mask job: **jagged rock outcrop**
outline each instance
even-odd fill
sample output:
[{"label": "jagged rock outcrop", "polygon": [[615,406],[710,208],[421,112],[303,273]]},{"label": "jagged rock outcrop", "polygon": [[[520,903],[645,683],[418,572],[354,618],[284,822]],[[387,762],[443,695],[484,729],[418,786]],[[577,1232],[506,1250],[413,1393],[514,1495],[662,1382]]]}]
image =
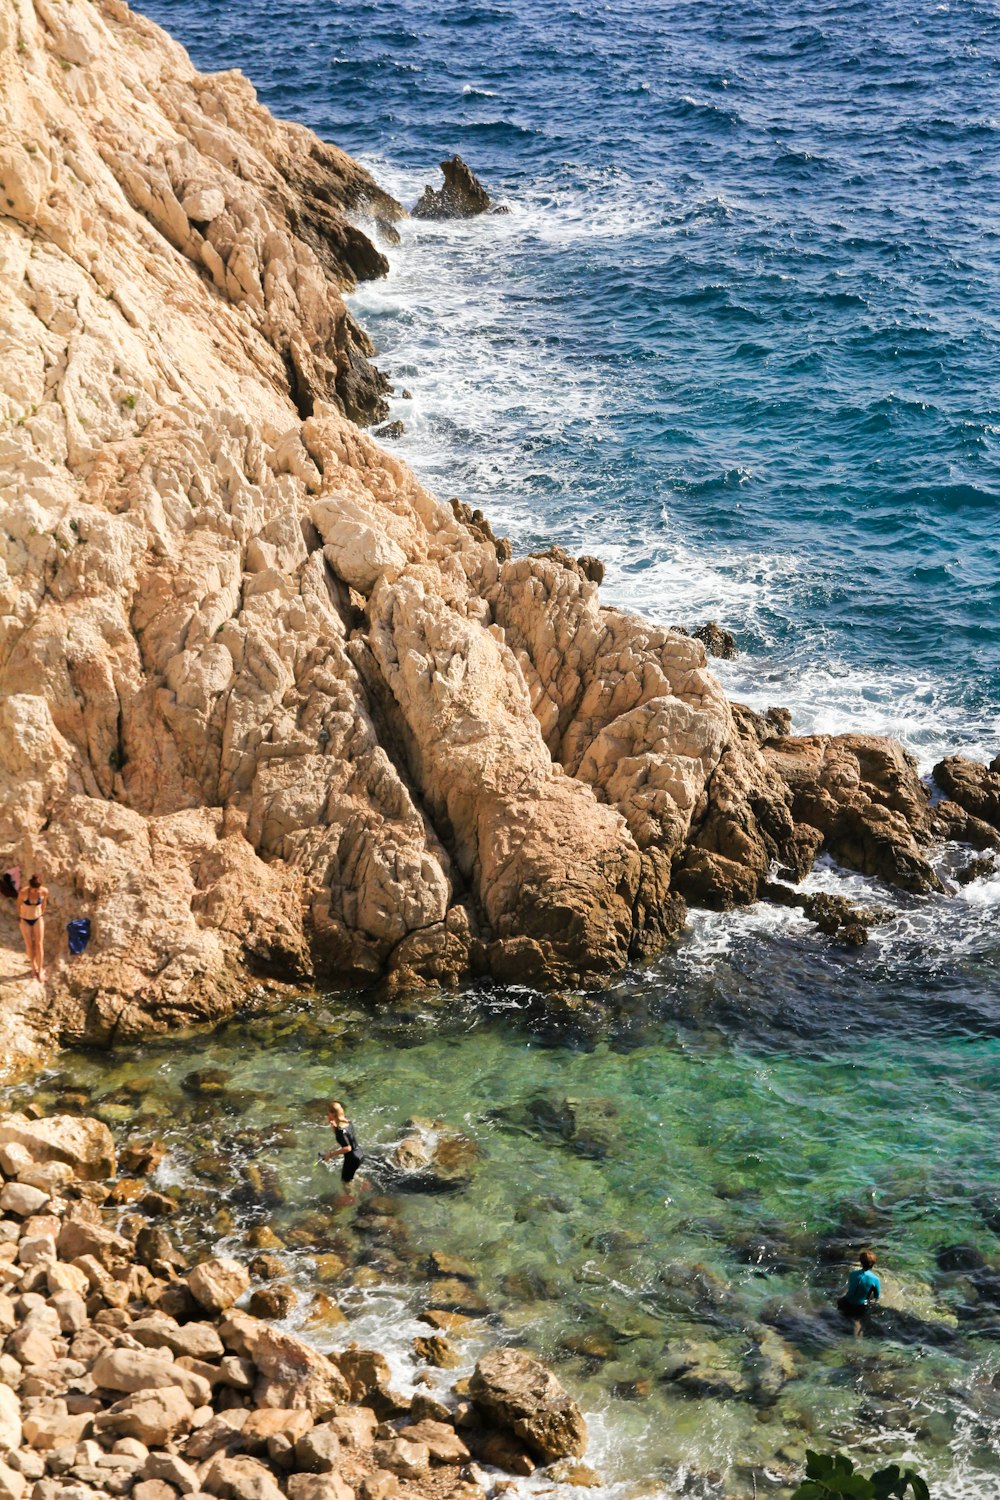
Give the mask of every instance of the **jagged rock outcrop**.
[{"label": "jagged rock outcrop", "polygon": [[494,208],[491,198],[463,159],[457,155],[440,163],[445,180],[440,190],[426,185],[420,198],[412,209],[412,217],[433,220],[475,217]]},{"label": "jagged rock outcrop", "polygon": [[[363,206],[385,218],[402,212],[353,161],[299,127],[272,120],[240,74],[197,75],[180,48],[117,0],[8,0],[0,14],[0,855],[44,876],[51,892],[48,989],[7,984],[0,1030],[8,1058],[62,1035],[102,1042],[221,1016],[242,1002],[254,976],[418,986],[485,974],[537,983],[579,983],[655,953],[683,924],[685,899],[726,907],[758,899],[775,866],[800,879],[820,850],[912,891],[937,888],[926,848],[943,835],[991,847],[981,803],[962,791],[935,807],[900,747],[860,736],[793,738],[779,710],[765,717],[728,703],[698,640],[599,603],[600,562],[557,549],[517,560],[479,512],[438,502],[354,424],[384,414],[384,385],[341,294],[386,263],[347,215]],[[9,903],[1,903],[0,969],[18,977],[20,942]],[[95,934],[85,955],[69,962],[61,929],[75,915],[90,916]]]}]

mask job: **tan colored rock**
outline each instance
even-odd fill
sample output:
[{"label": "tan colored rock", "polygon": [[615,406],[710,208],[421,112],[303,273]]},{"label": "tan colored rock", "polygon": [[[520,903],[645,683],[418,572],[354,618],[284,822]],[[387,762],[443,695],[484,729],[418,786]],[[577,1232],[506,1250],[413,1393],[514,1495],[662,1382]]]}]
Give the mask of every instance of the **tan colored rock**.
[{"label": "tan colored rock", "polygon": [[307,1410],[301,1409],[265,1408],[250,1413],[241,1430],[243,1445],[248,1453],[253,1454],[266,1451],[268,1439],[279,1434],[286,1436],[292,1444],[309,1432],[313,1425],[313,1415]]},{"label": "tan colored rock", "polygon": [[22,1500],[28,1482],[24,1475],[12,1468],[0,1459],[0,1500]]},{"label": "tan colored rock", "polygon": [[374,1444],[378,1418],[370,1407],[352,1405],[336,1409],[325,1425],[344,1447],[363,1451],[368,1449]]},{"label": "tan colored rock", "polygon": [[133,1500],[176,1500],[176,1491],[167,1481],[151,1478],[142,1480],[134,1486],[131,1492]]},{"label": "tan colored rock", "polygon": [[245,1267],[235,1260],[223,1258],[205,1261],[194,1268],[188,1275],[187,1282],[192,1294],[200,1305],[210,1312],[218,1313],[227,1310],[250,1288],[250,1279]]},{"label": "tan colored rock", "polygon": [[59,1398],[41,1400],[24,1418],[22,1424],[23,1441],[32,1448],[45,1451],[78,1443],[90,1424],[91,1418],[86,1414],[70,1414],[65,1401]]},{"label": "tan colored rock", "polygon": [[577,1404],[543,1365],[520,1350],[500,1348],[488,1352],[479,1359],[470,1382],[470,1393],[477,1410],[491,1423],[512,1433],[539,1459],[548,1463],[561,1458],[582,1456],[586,1446],[587,1428]]},{"label": "tan colored rock", "polygon": [[427,1418],[400,1429],[400,1437],[410,1442],[425,1445],[433,1462],[441,1464],[456,1464],[466,1462],[470,1457],[469,1450],[452,1426],[444,1422]]},{"label": "tan colored rock", "polygon": [[36,1188],[17,1182],[6,1182],[0,1192],[0,1209],[5,1213],[11,1213],[23,1218],[39,1213],[49,1200],[48,1194]]},{"label": "tan colored rock", "polygon": [[156,1452],[148,1454],[144,1459],[144,1472],[148,1479],[161,1481],[171,1485],[184,1496],[198,1492],[201,1488],[200,1480],[194,1468],[177,1454]]},{"label": "tan colored rock", "polygon": [[131,1325],[128,1332],[145,1347],[152,1349],[168,1349],[177,1357],[188,1356],[194,1359],[213,1361],[223,1357],[224,1347],[217,1331],[211,1324],[194,1322],[179,1325],[174,1319],[163,1316],[135,1320]]},{"label": "tan colored rock", "polygon": [[194,1406],[209,1404],[211,1397],[211,1387],[208,1381],[177,1364],[173,1359],[159,1354],[128,1348],[106,1349],[97,1359],[91,1372],[96,1385],[110,1391],[133,1392],[176,1386],[181,1389]]},{"label": "tan colored rock", "polygon": [[290,1477],[287,1486],[288,1500],[354,1500],[354,1491],[340,1475],[333,1473],[326,1474],[295,1474]]},{"label": "tan colored rock", "polygon": [[93,1418],[95,1430],[101,1434],[109,1434],[115,1437],[132,1436],[150,1447],[160,1447],[175,1437],[190,1430],[195,1410],[185,1394],[177,1385],[160,1389],[138,1391],[127,1396]]},{"label": "tan colored rock", "polygon": [[349,1400],[349,1388],[341,1372],[329,1358],[294,1336],[265,1324],[260,1324],[248,1351],[259,1373],[254,1390],[254,1402],[257,1407],[302,1408],[318,1416]]},{"label": "tan colored rock", "polygon": [[33,1121],[22,1115],[9,1115],[0,1122],[0,1143],[17,1145],[26,1150],[34,1163],[56,1162],[68,1165],[76,1176],[87,1181],[96,1181],[115,1174],[115,1149],[110,1130],[102,1121],[78,1116],[53,1116]]},{"label": "tan colored rock", "polygon": [[22,1438],[21,1404],[16,1394],[5,1381],[0,1380],[0,1451],[14,1450],[20,1447]]},{"label": "tan colored rock", "polygon": [[328,1473],[338,1468],[340,1461],[340,1439],[333,1422],[326,1422],[298,1436],[294,1443],[295,1465],[298,1469],[313,1473]]},{"label": "tan colored rock", "polygon": [[403,1479],[419,1481],[425,1477],[430,1465],[430,1455],[427,1445],[398,1437],[375,1443],[372,1452],[372,1461],[379,1468],[387,1470]]},{"label": "tan colored rock", "polygon": [[252,1457],[245,1456],[225,1457],[220,1455],[212,1460],[202,1477],[202,1490],[223,1500],[278,1500],[282,1493],[275,1479],[265,1465]]},{"label": "tan colored rock", "polygon": [[[11,1067],[38,1057],[59,1036],[103,1044],[222,1017],[244,1001],[248,974],[410,987],[454,983],[476,972],[541,984],[583,981],[652,955],[681,929],[685,898],[723,907],[757,899],[774,860],[801,875],[818,848],[912,889],[934,889],[926,856],[932,837],[987,838],[978,813],[926,815],[889,741],[776,749],[723,694],[696,639],[599,604],[595,559],[572,560],[559,550],[515,561],[481,514],[440,504],[354,424],[384,416],[386,383],[369,362],[373,346],[346,309],[343,292],[388,264],[352,219],[361,205],[392,218],[402,211],[357,163],[299,126],[272,119],[237,72],[201,76],[165,33],[115,0],[75,0],[71,19],[51,0],[26,0],[0,38],[0,766],[0,838],[12,861],[46,873],[51,931],[83,913],[94,923],[88,952],[71,962],[53,946],[44,1008],[25,982],[4,986],[0,1049]],[[91,1181],[110,1175],[104,1126],[82,1141],[72,1120],[26,1121],[0,1123],[0,1146],[67,1163]],[[17,959],[20,934],[1,911],[0,953]]]}]

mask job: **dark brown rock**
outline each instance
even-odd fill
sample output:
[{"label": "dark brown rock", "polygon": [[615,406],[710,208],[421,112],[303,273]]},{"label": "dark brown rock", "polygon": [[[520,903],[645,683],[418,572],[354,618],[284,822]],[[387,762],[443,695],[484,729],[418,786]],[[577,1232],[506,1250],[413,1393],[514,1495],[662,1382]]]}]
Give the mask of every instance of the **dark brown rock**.
[{"label": "dark brown rock", "polygon": [[950,756],[938,763],[933,772],[934,779],[945,795],[974,818],[1000,830],[1000,755],[987,767],[960,756]]},{"label": "dark brown rock", "polygon": [[440,164],[445,179],[443,188],[435,190],[429,184],[425,187],[422,195],[411,211],[414,218],[436,220],[472,217],[489,211],[493,205],[489,195],[460,156],[456,155]]}]

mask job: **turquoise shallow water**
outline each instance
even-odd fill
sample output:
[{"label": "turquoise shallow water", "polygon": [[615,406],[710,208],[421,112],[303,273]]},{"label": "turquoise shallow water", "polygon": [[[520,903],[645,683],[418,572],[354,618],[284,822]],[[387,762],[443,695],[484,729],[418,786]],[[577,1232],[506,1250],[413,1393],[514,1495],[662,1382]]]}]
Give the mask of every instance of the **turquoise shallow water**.
[{"label": "turquoise shallow water", "polygon": [[[992,756],[1000,747],[998,116],[999,24],[995,5],[809,3],[483,3],[154,0],[146,7],[208,67],[243,66],[267,103],[357,153],[408,203],[444,155],[460,149],[510,212],[463,225],[405,225],[387,280],[358,289],[352,308],[377,337],[407,430],[397,449],[438,493],[480,504],[520,549],[556,541],[607,559],[605,597],[690,626],[713,616],[736,632],[742,655],[720,668],[731,691],[756,705],[789,704],[796,729],[871,729],[899,734],[927,768],[947,749]],[[998,1160],[1000,877],[930,900],[902,899],[824,867],[808,884],[893,905],[896,919],[858,953],[836,949],[788,910],[696,919],[680,950],[544,1027],[524,993],[472,994],[411,1015],[359,1010],[350,997],[113,1058],[72,1057],[42,1086],[48,1103],[71,1081],[122,1128],[163,1128],[172,1149],[163,1182],[183,1187],[187,1225],[239,1245],[265,1210],[290,1245],[289,1264],[304,1290],[315,1283],[317,1243],[349,1262],[337,1291],[359,1336],[392,1347],[402,1381],[435,1247],[474,1262],[486,1313],[477,1338],[520,1338],[552,1359],[589,1411],[594,1461],[621,1500],[635,1491],[715,1497],[766,1493],[799,1467],[808,1441],[921,1460],[940,1500],[1000,1498]],[[479,1154],[461,1191],[417,1194],[381,1170],[360,1205],[340,1208],[314,1158],[322,1137],[318,1098],[342,1092],[377,1158],[420,1116],[463,1134]],[[853,1342],[823,1319],[853,1249],[874,1237],[892,1297],[925,1321],[896,1325],[897,1340]],[[230,1076],[221,1096],[199,1097],[181,1086],[193,1069],[218,1066]],[[703,1373],[703,1395],[664,1380],[681,1347]],[[966,1248],[973,1273],[941,1269],[941,1250]]]},{"label": "turquoise shallow water", "polygon": [[[108,1057],[71,1054],[32,1091],[49,1107],[93,1108],[124,1134],[159,1131],[171,1149],[159,1180],[182,1197],[181,1233],[246,1250],[254,1225],[267,1222],[285,1242],[285,1263],[306,1299],[320,1285],[348,1311],[349,1324],[317,1331],[330,1344],[354,1337],[391,1349],[400,1381],[412,1379],[417,1314],[436,1296],[427,1258],[433,1250],[470,1261],[477,1279],[457,1305],[475,1317],[464,1365],[485,1342],[513,1338],[546,1356],[585,1405],[593,1430],[591,1459],[615,1494],[747,1495],[793,1475],[809,1443],[837,1443],[874,1456],[910,1454],[939,1479],[941,1497],[1000,1496],[1000,1397],[993,1385],[1000,1335],[1000,1050],[993,1029],[949,1003],[958,973],[995,958],[996,938],[974,920],[965,955],[936,953],[923,937],[924,961],[901,938],[853,962],[823,950],[797,916],[775,933],[769,918],[699,919],[680,951],[596,998],[565,997],[557,1015],[524,992],[492,991],[376,1013],[346,995],[307,1003],[283,1015],[232,1022],[214,1036],[155,1042]],[[858,1246],[875,1242],[884,1272],[891,1338],[853,1340],[830,1308]],[[323,1099],[343,1095],[369,1154],[356,1200],[341,1203],[336,1178],[315,1159],[325,1140]],[[429,1149],[443,1139],[457,1155],[459,1184],[447,1192],[392,1167],[393,1148],[414,1134]],[[923,1002],[899,1025],[900,990],[923,976]],[[664,1379],[682,1356],[698,1368],[694,1390]],[[193,1073],[221,1068],[215,1093],[197,1093]],[[333,1253],[345,1262],[331,1283],[315,1254]],[[814,991],[823,960],[841,981]],[[961,1270],[941,1252],[959,1244]]]}]

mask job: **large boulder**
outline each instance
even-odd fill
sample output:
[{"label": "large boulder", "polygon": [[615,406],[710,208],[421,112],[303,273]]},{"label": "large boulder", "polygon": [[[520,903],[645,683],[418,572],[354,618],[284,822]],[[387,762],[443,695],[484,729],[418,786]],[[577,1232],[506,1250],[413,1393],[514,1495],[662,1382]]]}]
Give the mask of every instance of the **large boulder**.
[{"label": "large boulder", "polygon": [[351,1395],[346,1380],[334,1363],[324,1355],[294,1336],[261,1323],[253,1338],[249,1353],[257,1368],[258,1377],[254,1390],[254,1402],[257,1407],[303,1408],[319,1416],[348,1401]]},{"label": "large boulder", "polygon": [[483,1355],[477,1363],[470,1382],[470,1395],[479,1413],[494,1425],[510,1432],[524,1443],[531,1453],[546,1463],[562,1458],[583,1456],[587,1439],[586,1424],[578,1406],[550,1371],[538,1361],[518,1349],[500,1348]]},{"label": "large boulder", "polygon": [[445,180],[442,188],[435,190],[428,184],[411,212],[414,218],[436,220],[473,217],[489,211],[493,205],[489,195],[461,157],[457,155],[440,163]]},{"label": "large boulder", "polygon": [[59,1115],[33,1121],[23,1114],[11,1114],[0,1123],[0,1144],[15,1143],[23,1147],[35,1163],[64,1162],[72,1168],[76,1176],[88,1181],[102,1180],[115,1174],[116,1166],[115,1149],[111,1132],[103,1122],[93,1118]]},{"label": "large boulder", "polygon": [[948,797],[972,817],[1000,829],[1000,754],[986,767],[960,756],[949,756],[935,766],[933,774],[935,782]]}]

